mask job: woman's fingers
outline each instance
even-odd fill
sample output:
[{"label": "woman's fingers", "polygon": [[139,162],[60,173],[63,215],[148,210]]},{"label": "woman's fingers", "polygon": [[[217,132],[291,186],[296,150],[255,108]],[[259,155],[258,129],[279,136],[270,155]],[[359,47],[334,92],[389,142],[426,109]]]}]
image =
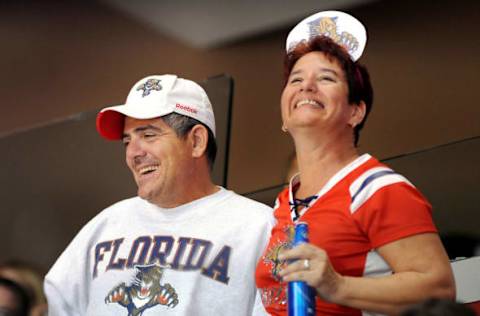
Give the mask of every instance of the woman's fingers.
[{"label": "woman's fingers", "polygon": [[310,244],[303,244],[294,248],[284,251],[279,255],[279,259],[290,261],[288,265],[278,273],[284,282],[297,281],[304,281],[308,284],[316,289],[318,294],[323,297],[331,297],[338,287],[338,283],[341,278],[331,265],[326,252],[322,249]]},{"label": "woman's fingers", "polygon": [[[310,271],[311,269],[311,263],[309,259],[300,259],[292,261],[291,261],[286,267],[279,272],[279,275],[283,277],[283,276],[296,272]],[[305,265],[305,260],[308,260],[309,267],[307,269]]]},{"label": "woman's fingers", "polygon": [[327,259],[325,251],[317,247],[310,244],[303,244],[294,248],[284,251],[279,255],[279,259],[282,260],[290,261],[286,267],[279,272],[279,275],[284,278],[285,281],[294,280],[302,280],[306,281],[306,278],[311,278],[315,275],[309,272],[316,271],[317,275],[323,273],[325,263]]},{"label": "woman's fingers", "polygon": [[308,282],[309,278],[308,271],[296,270],[292,272],[290,272],[288,273],[281,277],[284,282],[297,281],[303,281]]},{"label": "woman's fingers", "polygon": [[291,249],[285,250],[280,253],[278,257],[279,260],[306,259],[311,259],[321,257],[326,255],[324,250],[313,245],[308,243],[304,243]]}]

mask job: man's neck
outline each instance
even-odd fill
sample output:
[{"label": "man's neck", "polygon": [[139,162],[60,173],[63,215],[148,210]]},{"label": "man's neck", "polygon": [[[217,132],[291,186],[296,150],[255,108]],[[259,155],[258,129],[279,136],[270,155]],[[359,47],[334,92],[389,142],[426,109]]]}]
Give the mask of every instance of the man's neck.
[{"label": "man's neck", "polygon": [[149,202],[163,208],[174,208],[191,202],[207,196],[219,191],[221,189],[212,182],[211,177],[210,170],[208,166],[201,164],[194,164],[188,170],[183,170],[176,180],[176,183],[170,185],[169,190],[164,191],[161,195]]}]

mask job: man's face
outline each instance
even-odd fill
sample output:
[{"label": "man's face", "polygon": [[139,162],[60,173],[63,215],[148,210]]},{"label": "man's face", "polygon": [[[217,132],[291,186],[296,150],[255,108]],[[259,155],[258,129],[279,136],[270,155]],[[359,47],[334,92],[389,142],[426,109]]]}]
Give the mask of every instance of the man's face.
[{"label": "man's face", "polygon": [[172,207],[176,206],[175,200],[181,199],[181,195],[188,182],[189,175],[191,174],[191,150],[188,140],[181,139],[176,135],[175,131],[171,128],[160,118],[144,120],[140,120],[126,117],[124,127],[124,135],[123,139],[126,149],[126,162],[133,175],[138,187],[138,195],[145,200],[163,207]]}]

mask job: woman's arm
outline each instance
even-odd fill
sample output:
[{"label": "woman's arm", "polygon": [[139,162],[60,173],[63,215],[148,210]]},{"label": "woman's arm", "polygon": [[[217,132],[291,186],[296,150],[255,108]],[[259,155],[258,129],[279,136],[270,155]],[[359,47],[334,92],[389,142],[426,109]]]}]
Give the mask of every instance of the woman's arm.
[{"label": "woman's arm", "polygon": [[404,238],[387,244],[378,248],[378,252],[390,266],[394,272],[392,275],[377,277],[353,277],[339,275],[333,268],[325,251],[310,244],[305,244],[282,253],[279,259],[286,260],[298,258],[309,260],[310,269],[306,270],[304,264],[304,260],[299,260],[291,264],[280,273],[284,281],[301,280],[316,288],[318,295],[330,302],[359,309],[389,314],[397,314],[405,307],[431,297],[448,298],[454,299],[455,295],[455,287],[452,270],[447,256],[437,234],[431,233],[425,233]]}]

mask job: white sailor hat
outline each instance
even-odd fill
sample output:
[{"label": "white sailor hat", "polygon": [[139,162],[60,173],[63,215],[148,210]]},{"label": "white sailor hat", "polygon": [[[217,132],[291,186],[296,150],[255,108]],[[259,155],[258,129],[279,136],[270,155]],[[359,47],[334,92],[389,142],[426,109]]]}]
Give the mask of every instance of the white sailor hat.
[{"label": "white sailor hat", "polygon": [[312,15],[304,19],[293,28],[288,35],[286,42],[286,49],[287,53],[293,50],[300,42],[307,41],[316,36],[323,35],[331,38],[332,40],[346,49],[350,55],[353,61],[357,61],[363,53],[367,39],[366,29],[361,22],[349,14],[339,11],[323,11]]}]

